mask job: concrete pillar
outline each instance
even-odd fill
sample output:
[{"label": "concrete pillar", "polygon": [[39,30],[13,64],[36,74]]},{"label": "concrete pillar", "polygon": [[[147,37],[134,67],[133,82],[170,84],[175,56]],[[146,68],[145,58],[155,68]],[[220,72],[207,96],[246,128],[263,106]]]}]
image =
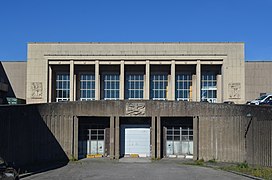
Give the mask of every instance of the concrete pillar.
[{"label": "concrete pillar", "polygon": [[171,87],[170,89],[171,91],[169,95],[170,99],[168,100],[175,100],[175,60],[172,60],[171,63]]},{"label": "concrete pillar", "polygon": [[194,116],[193,119],[193,158],[194,160],[198,160],[199,158],[199,118],[196,116]]},{"label": "concrete pillar", "polygon": [[144,99],[149,100],[150,98],[150,63],[148,59],[146,62],[146,67],[145,72],[146,70],[145,75],[145,86]]},{"label": "concrete pillar", "polygon": [[115,119],[115,159],[119,159],[120,155],[120,121],[119,116],[116,116]]},{"label": "concrete pillar", "polygon": [[161,118],[159,115],[157,118],[157,152],[156,156],[157,158],[161,158]]},{"label": "concrete pillar", "polygon": [[48,100],[47,100],[49,103],[52,102],[52,93],[53,89],[52,88],[53,79],[52,75],[53,77],[52,73],[53,75],[52,68],[49,64],[48,71],[49,71],[48,74]]},{"label": "concrete pillar", "polygon": [[95,100],[100,100],[100,82],[99,67],[99,62],[97,59],[95,62]]},{"label": "concrete pillar", "polygon": [[196,101],[197,99],[196,95],[197,97],[197,89],[196,91],[197,87],[196,89],[197,84],[196,75],[192,75],[192,101]]},{"label": "concrete pillar", "polygon": [[79,121],[77,116],[74,116],[73,119],[72,123],[73,121],[73,156],[77,161],[78,157],[78,135]]},{"label": "concrete pillar", "polygon": [[72,60],[70,60],[70,101],[74,101],[75,100],[74,97],[74,61]]},{"label": "concrete pillar", "polygon": [[119,92],[119,98],[120,100],[124,100],[124,96],[125,90],[124,86],[125,82],[124,65],[124,60],[122,60],[120,66],[120,76],[119,89],[120,87]]},{"label": "concrete pillar", "polygon": [[220,103],[224,102],[223,101],[223,96],[222,81],[222,75],[217,75],[217,101],[215,102]]},{"label": "concrete pillar", "polygon": [[114,123],[114,116],[111,116],[110,119],[110,158],[113,159],[114,157],[114,136],[115,132]]},{"label": "concrete pillar", "polygon": [[156,121],[155,116],[152,116],[151,123],[151,139],[152,137],[151,142],[151,157],[154,158],[156,157]]},{"label": "concrete pillar", "polygon": [[196,71],[196,98],[198,99],[196,99],[198,102],[201,101],[201,65],[200,60],[197,60]]}]

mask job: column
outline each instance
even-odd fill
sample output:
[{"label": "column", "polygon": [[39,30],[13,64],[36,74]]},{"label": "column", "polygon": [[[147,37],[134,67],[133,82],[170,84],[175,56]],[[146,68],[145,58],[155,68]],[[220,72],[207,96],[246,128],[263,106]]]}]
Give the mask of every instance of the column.
[{"label": "column", "polygon": [[146,67],[145,71],[146,69],[145,76],[145,86],[144,99],[149,100],[150,98],[150,63],[148,59],[146,62]]},{"label": "column", "polygon": [[159,115],[157,118],[157,152],[156,156],[157,158],[161,158],[161,119]]},{"label": "column", "polygon": [[111,116],[110,119],[110,158],[113,159],[114,157],[114,136],[115,132],[114,123],[114,116]]},{"label": "column", "polygon": [[224,102],[223,101],[223,97],[222,99],[223,96],[222,83],[222,75],[217,75],[216,79],[217,77],[217,101],[215,102],[220,103]]},{"label": "column", "polygon": [[120,147],[120,121],[119,116],[116,116],[115,119],[115,159],[119,159],[120,155],[120,149],[119,151]]},{"label": "column", "polygon": [[199,158],[199,117],[195,116],[193,118],[193,158],[194,160],[198,160]]},{"label": "column", "polygon": [[73,153],[73,159],[74,157],[77,161],[78,157],[78,132],[79,124],[78,117],[76,116],[71,117],[73,118],[73,141],[72,145],[73,143],[73,151],[72,155]]},{"label": "column", "polygon": [[99,62],[97,59],[95,62],[95,100],[99,100],[100,98],[100,83],[99,79],[100,81],[99,72]]},{"label": "column", "polygon": [[197,96],[196,98],[197,94],[197,82],[196,75],[192,75],[192,101],[194,101],[194,103],[197,99]]},{"label": "column", "polygon": [[53,82],[52,73],[52,69],[51,65],[49,65],[48,70],[49,71],[48,74],[49,75],[48,78],[48,100],[47,100],[49,103],[52,102],[52,93],[53,89],[52,88],[52,82],[53,84],[52,80]]},{"label": "column", "polygon": [[124,89],[125,80],[124,67],[124,60],[122,60],[120,66],[120,76],[119,89],[120,87],[119,91],[120,95],[119,93],[119,98],[120,100],[124,100],[124,95],[125,89],[124,91],[125,87]]},{"label": "column", "polygon": [[156,121],[155,116],[152,116],[151,125],[151,132],[152,130],[151,135],[151,157],[154,158],[156,157]]},{"label": "column", "polygon": [[169,100],[175,100],[175,60],[172,60],[171,63],[171,86],[169,90],[170,90],[168,93],[170,92],[169,96]]},{"label": "column", "polygon": [[74,101],[75,100],[74,97],[74,61],[72,60],[70,60],[70,101]]},{"label": "column", "polygon": [[201,65],[200,60],[197,60],[196,69],[196,99],[199,103],[201,100]]}]

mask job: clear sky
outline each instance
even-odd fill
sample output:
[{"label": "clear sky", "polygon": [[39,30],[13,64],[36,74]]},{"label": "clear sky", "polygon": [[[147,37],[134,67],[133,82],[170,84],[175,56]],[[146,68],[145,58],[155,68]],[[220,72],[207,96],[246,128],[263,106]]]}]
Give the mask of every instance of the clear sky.
[{"label": "clear sky", "polygon": [[245,42],[245,50],[246,60],[272,60],[272,0],[133,0],[42,0],[0,0],[0,60],[26,60],[27,56],[27,43],[30,42]]}]

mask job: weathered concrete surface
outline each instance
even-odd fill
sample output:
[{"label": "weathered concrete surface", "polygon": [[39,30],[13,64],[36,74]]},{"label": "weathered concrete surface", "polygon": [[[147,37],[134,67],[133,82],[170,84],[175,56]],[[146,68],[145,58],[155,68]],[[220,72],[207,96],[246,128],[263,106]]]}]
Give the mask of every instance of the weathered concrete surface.
[{"label": "weathered concrete surface", "polygon": [[115,136],[111,144],[111,153],[115,153],[115,158],[119,158],[119,117],[129,117],[126,113],[126,105],[130,103],[145,103],[145,113],[140,117],[155,117],[157,122],[157,139],[152,141],[155,144],[157,151],[156,157],[161,157],[160,150],[162,148],[159,136],[161,135],[159,121],[161,117],[194,117],[194,132],[197,132],[194,145],[197,151],[195,151],[194,158],[207,160],[214,159],[218,161],[231,162],[238,162],[249,161],[250,163],[271,166],[272,148],[271,137],[272,107],[264,107],[240,105],[217,104],[168,101],[92,101],[88,102],[74,102],[13,106],[0,106],[0,155],[9,161],[21,165],[40,163],[51,161],[68,161],[69,158],[77,158],[78,152],[78,117],[83,116],[106,116],[116,120],[111,126],[115,128],[110,133]]},{"label": "weathered concrete surface", "polygon": [[164,179],[179,180],[197,179],[206,180],[215,180],[219,179],[224,180],[243,180],[250,179],[245,177],[237,175],[227,172],[215,170],[214,169],[196,166],[190,166],[182,165],[175,161],[161,161],[150,163],[117,163],[115,162],[86,160],[75,163],[71,163],[64,167],[50,171],[24,178],[25,180],[58,179],[58,180],[75,179],[99,179],[103,180],[108,179],[113,180],[126,179],[145,180],[143,179],[154,180],[166,180]]}]

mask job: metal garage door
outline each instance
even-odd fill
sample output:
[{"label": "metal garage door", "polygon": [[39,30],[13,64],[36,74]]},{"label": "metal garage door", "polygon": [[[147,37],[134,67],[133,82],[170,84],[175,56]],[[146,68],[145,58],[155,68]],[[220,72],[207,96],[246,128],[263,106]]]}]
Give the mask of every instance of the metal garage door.
[{"label": "metal garage door", "polygon": [[125,128],[125,153],[126,155],[131,154],[138,154],[140,158],[141,157],[150,157],[150,128]]}]

